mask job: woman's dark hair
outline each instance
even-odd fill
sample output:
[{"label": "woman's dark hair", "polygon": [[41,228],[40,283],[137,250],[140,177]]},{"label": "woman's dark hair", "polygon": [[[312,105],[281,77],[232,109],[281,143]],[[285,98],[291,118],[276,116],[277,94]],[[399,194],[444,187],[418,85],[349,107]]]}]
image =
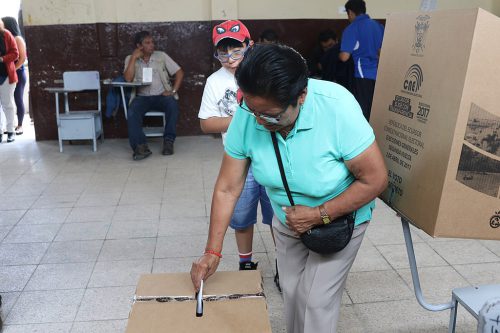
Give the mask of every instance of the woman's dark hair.
[{"label": "woman's dark hair", "polygon": [[358,15],[365,14],[366,12],[366,4],[364,0],[349,0],[345,5],[345,7],[346,11],[351,10],[356,16]]},{"label": "woman's dark hair", "polygon": [[284,108],[290,105],[297,106],[297,100],[307,86],[308,78],[308,70],[306,62],[302,56],[295,50],[288,46],[276,44],[259,44],[252,47],[247,53],[236,71],[235,75],[238,85],[242,91],[251,95],[257,96],[274,101]]},{"label": "woman's dark hair", "polygon": [[14,37],[19,36],[21,36],[21,32],[18,24],[15,18],[11,17],[3,17],[2,20],[4,24],[5,29],[9,31]]},{"label": "woman's dark hair", "polygon": [[143,40],[148,37],[152,37],[151,33],[148,31],[140,31],[134,35],[134,47],[137,47],[138,44],[142,44]]}]

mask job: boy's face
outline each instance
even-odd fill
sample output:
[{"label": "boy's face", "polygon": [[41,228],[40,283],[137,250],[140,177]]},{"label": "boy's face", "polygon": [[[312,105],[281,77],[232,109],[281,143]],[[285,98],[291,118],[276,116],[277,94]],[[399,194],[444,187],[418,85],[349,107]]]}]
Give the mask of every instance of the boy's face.
[{"label": "boy's face", "polygon": [[[228,47],[226,51],[221,48],[217,48],[217,54],[223,57],[228,60],[224,62],[219,59],[222,66],[234,74],[237,68],[243,59],[244,57],[244,53],[247,48],[247,44],[243,42],[243,46],[239,47]],[[237,58],[235,59],[232,58]]]}]

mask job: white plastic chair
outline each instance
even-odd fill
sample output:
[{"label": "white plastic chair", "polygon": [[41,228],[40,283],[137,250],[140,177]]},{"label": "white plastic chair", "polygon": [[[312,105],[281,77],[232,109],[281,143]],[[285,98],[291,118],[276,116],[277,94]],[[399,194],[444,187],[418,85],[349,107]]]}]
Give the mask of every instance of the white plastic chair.
[{"label": "white plastic chair", "polygon": [[[101,138],[102,143],[104,139],[102,121],[101,91],[98,71],[70,71],[63,73],[63,80],[64,88],[59,90],[55,89],[51,90],[56,94],[56,116],[58,128],[58,132],[60,152],[63,152],[62,140],[93,140],[93,151],[97,151],[97,138]],[[84,91],[96,91],[97,95],[97,109],[85,110],[70,110],[68,94]],[[64,93],[64,113],[59,113],[59,108],[58,93]]]},{"label": "white plastic chair", "polygon": [[[143,126],[143,130],[146,137],[163,137],[164,130],[166,123],[166,116],[164,112],[151,110],[145,113],[144,117],[161,117],[163,126],[162,127],[158,126]],[[121,88],[121,92],[124,108],[125,119],[128,119],[128,108],[130,104],[135,97],[136,93],[135,89],[133,90],[129,101],[129,105],[127,107],[125,100],[125,96],[124,91],[122,86]]]}]

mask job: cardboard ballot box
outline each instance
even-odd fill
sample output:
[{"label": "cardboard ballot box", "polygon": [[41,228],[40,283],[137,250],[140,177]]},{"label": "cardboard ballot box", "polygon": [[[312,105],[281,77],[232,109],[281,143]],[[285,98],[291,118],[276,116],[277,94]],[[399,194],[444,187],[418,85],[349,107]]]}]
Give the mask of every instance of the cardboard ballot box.
[{"label": "cardboard ballot box", "polygon": [[382,195],[382,199],[431,236],[500,240],[500,19],[481,9],[465,9],[444,11],[400,13],[390,14],[387,19],[370,121],[374,129],[389,171],[390,186]]},{"label": "cardboard ballot box", "polygon": [[129,317],[126,333],[174,332],[179,333],[236,333],[272,333],[262,286],[262,278],[259,271],[239,271],[237,272],[217,272],[204,283],[203,298],[203,316],[196,317],[196,302],[194,291],[189,273],[174,273],[142,275],[137,286],[135,298]]}]

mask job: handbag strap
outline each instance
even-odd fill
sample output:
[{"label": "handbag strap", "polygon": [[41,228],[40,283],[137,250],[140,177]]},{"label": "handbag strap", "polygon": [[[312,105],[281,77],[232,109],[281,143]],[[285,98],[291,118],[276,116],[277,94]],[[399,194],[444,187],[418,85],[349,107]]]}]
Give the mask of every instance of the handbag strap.
[{"label": "handbag strap", "polygon": [[286,177],[279,149],[276,134],[276,132],[271,131],[270,133],[271,135],[274,148],[282,180],[284,187],[291,205],[291,206],[295,206],[294,201],[289,188]]}]

